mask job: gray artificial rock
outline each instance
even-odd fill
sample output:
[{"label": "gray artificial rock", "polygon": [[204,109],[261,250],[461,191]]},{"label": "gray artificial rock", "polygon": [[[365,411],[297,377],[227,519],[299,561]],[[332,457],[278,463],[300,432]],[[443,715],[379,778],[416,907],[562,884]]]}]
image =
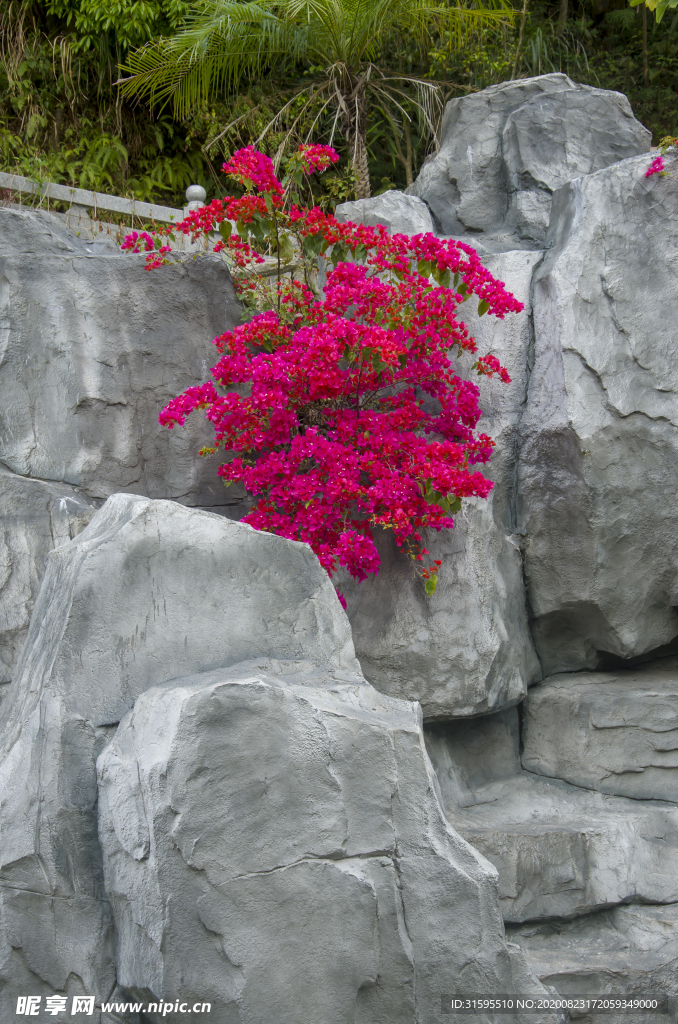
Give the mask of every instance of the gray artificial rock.
[{"label": "gray artificial rock", "polygon": [[[466,721],[454,721],[426,726],[426,745],[437,776],[442,802],[451,824],[498,868],[501,909],[507,922],[578,916],[620,902],[675,902],[678,898],[678,808],[668,801],[631,799],[602,795],[556,779],[548,779],[520,769],[518,709]],[[566,731],[565,717],[556,710],[554,717]],[[549,704],[544,698],[541,721],[547,720]],[[553,740],[553,731],[545,731],[544,748]],[[661,718],[661,707],[657,701],[655,719]],[[623,715],[623,698],[616,710]]]},{"label": "gray artificial rock", "polygon": [[213,432],[199,415],[190,418],[186,428],[170,431],[157,423],[162,406],[187,387],[208,379],[214,355],[211,339],[238,322],[240,310],[226,266],[216,256],[182,257],[182,262],[146,274],[143,256],[123,255],[111,241],[83,241],[50,214],[4,208],[0,214],[0,462],[15,473],[82,488],[91,498],[104,499],[116,491],[140,492],[157,498],[172,498],[189,505],[227,508],[232,498],[216,475],[218,457],[198,458],[199,449],[213,440]]},{"label": "gray artificial rock", "polygon": [[523,766],[531,772],[563,780],[588,789],[641,799],[654,799],[678,802],[678,658],[667,658],[635,670],[622,670],[615,673],[573,673],[554,676],[531,690],[523,706]]},{"label": "gray artificial rock", "polygon": [[0,467],[0,693],[9,682],[27,632],[33,607],[38,593],[47,557],[52,548],[68,542],[83,530],[97,509],[77,488],[19,476]]},{"label": "gray artificial rock", "polygon": [[520,726],[518,709],[514,707],[504,711],[480,717],[427,724],[425,728],[426,747],[447,806],[455,807],[472,806],[475,802],[474,790],[488,783],[518,775],[521,769],[520,748]]},{"label": "gray artificial rock", "polygon": [[[667,1012],[643,1012],[639,1010],[619,1015],[619,1019],[638,1024],[674,1024],[678,1010],[678,904],[664,906],[621,906],[572,921],[532,923],[507,928],[507,938],[521,948],[532,970],[544,984],[555,989],[560,995],[621,999],[667,997]],[[615,1013],[608,1010],[589,1014],[572,1014],[572,1022],[582,1020],[590,1024],[609,1024]]]},{"label": "gray artificial rock", "polygon": [[430,212],[425,202],[413,195],[408,195],[396,190],[391,190],[374,197],[340,204],[335,208],[335,216],[340,223],[351,222],[371,226],[384,225],[391,234],[401,233],[411,235],[433,232],[433,223]]},{"label": "gray artificial rock", "polygon": [[[346,598],[357,654],[366,677],[378,689],[393,696],[420,700],[426,719],[477,715],[515,704],[525,695],[528,686],[542,677],[528,628],[520,547],[516,537],[513,507],[517,452],[518,426],[527,390],[530,345],[530,283],[538,255],[526,252],[514,252],[484,257],[485,266],[526,304],[526,311],[500,320],[490,316],[479,317],[470,300],[460,311],[482,354],[493,352],[508,369],[513,382],[506,386],[497,379],[479,381],[483,414],[478,429],[496,439],[496,452],[487,473],[496,483],[489,499],[466,500],[452,530],[425,536],[432,558],[442,561],[437,591],[429,598],[408,557],[398,551],[390,533],[376,534],[382,562],[378,575],[358,584],[344,573],[337,584]],[[468,376],[470,357],[460,361],[460,373]]]},{"label": "gray artificial rock", "polygon": [[500,905],[506,922],[574,917],[618,903],[631,902],[667,903],[678,902],[678,809],[674,804],[655,800],[643,801],[605,795],[522,771],[522,774],[481,785],[472,791],[473,803],[460,806],[456,781],[442,773],[439,779],[445,810],[452,826],[498,868]]},{"label": "gray artificial rock", "polygon": [[311,661],[337,679],[360,676],[347,621],[329,579],[307,546],[253,530],[248,526],[174,503],[121,494],[112,496],[73,541],[52,551],[15,676],[3,705],[0,744],[0,1019],[9,1019],[30,978],[33,992],[49,989],[71,995],[85,993],[107,1000],[115,981],[112,920],[104,887],[96,818],[96,758],[141,692],[170,678],[263,657]]},{"label": "gray artificial rock", "polygon": [[[520,468],[517,495],[519,532],[524,536],[525,569],[535,642],[546,674],[606,667],[611,658],[631,659],[669,644],[678,634],[678,510],[675,495],[678,472],[678,380],[674,325],[678,312],[673,265],[678,242],[678,194],[663,177],[644,178],[650,161],[643,155],[570,182],[555,194],[548,253],[534,276],[534,347],[527,402],[521,425]],[[676,158],[667,156],[667,168],[675,172]]]},{"label": "gray artificial rock", "polygon": [[[438,1019],[445,993],[515,992],[516,973],[535,995],[540,991],[519,962],[512,963],[503,939],[492,868],[448,826],[438,803],[433,773],[426,756],[418,706],[378,694],[370,686],[328,679],[322,687],[301,673],[250,664],[177,680],[143,693],[98,760],[99,830],[104,859],[104,875],[115,918],[119,983],[145,1002],[209,1000],[217,1022],[303,1024],[407,1024]],[[150,1021],[179,1023],[182,1013],[148,1013]],[[494,1014],[457,1015],[455,1021],[494,1021]],[[506,1019],[529,1021],[518,1013]]]},{"label": "gray artificial rock", "polygon": [[552,193],[566,182],[650,149],[651,135],[634,117],[627,99],[622,94],[575,84],[563,74],[552,74],[500,84],[448,102],[442,124],[440,150],[426,161],[415,183],[408,191],[426,201],[442,234],[458,237],[472,233],[483,245],[504,248],[543,246],[549,219]]}]

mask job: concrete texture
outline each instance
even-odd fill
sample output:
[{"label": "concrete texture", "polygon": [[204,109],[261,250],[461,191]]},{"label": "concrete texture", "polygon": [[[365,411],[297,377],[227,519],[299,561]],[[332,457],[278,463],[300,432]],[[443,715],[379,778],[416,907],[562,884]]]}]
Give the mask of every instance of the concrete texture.
[{"label": "concrete texture", "polygon": [[[674,487],[678,474],[678,381],[673,324],[678,311],[672,258],[678,245],[678,194],[660,178],[645,179],[648,158],[638,156],[569,183],[556,193],[550,231],[550,249],[536,272],[534,290],[534,353],[526,408],[521,421],[521,448],[517,503],[519,532],[523,533],[528,599],[534,619],[533,634],[545,674],[605,667],[606,658],[631,659],[668,644],[678,633],[678,511]],[[668,158],[669,170],[676,168],[675,156]]]},{"label": "concrete texture", "polygon": [[[525,953],[531,969],[546,985],[554,987],[560,995],[618,998],[658,997],[667,996],[667,1012],[643,1012],[639,1010],[619,1015],[617,1019],[639,1024],[673,1024],[678,1013],[678,904],[666,906],[621,906],[569,922],[536,923],[507,928],[507,937]],[[571,1020],[583,1024],[609,1024],[615,1017],[614,1011],[572,1014]]]},{"label": "concrete texture", "polygon": [[540,248],[545,242],[553,193],[565,183],[650,149],[650,133],[635,119],[627,98],[619,93],[578,85],[559,73],[500,84],[448,102],[442,124],[438,153],[428,158],[409,192],[427,202],[439,232],[493,249]]},{"label": "concrete texture", "polygon": [[639,669],[607,673],[573,673],[552,677],[531,691],[524,705],[522,764],[530,772],[564,780],[587,789],[641,799],[669,800],[678,803],[678,658],[666,658]]},{"label": "concrete texture", "polygon": [[[482,353],[493,352],[508,369],[513,382],[507,386],[496,380],[480,381],[484,415],[479,427],[497,441],[496,454],[486,472],[496,483],[488,500],[466,500],[452,530],[425,537],[432,557],[442,561],[437,590],[429,599],[408,558],[399,553],[389,533],[377,537],[382,563],[379,574],[358,585],[345,574],[338,578],[338,588],[345,594],[357,653],[367,679],[379,689],[394,696],[420,700],[426,719],[487,713],[517,703],[541,674],[529,631],[519,538],[514,536],[513,501],[517,454],[518,427],[528,388],[530,281],[538,257],[535,253],[517,252],[487,257],[486,265],[526,306],[526,313],[500,320],[478,316],[470,301],[460,310]],[[460,374],[469,374],[469,366],[460,360]]]},{"label": "concrete texture", "polygon": [[24,992],[26,979],[70,995],[84,992],[106,1000],[115,982],[112,920],[104,884],[96,818],[97,793],[95,759],[142,692],[170,678],[262,657],[310,661],[319,677],[328,672],[335,678],[360,679],[348,623],[329,580],[308,547],[255,531],[248,526],[171,503],[118,494],[109,499],[75,540],[51,552],[15,678],[0,708],[2,730],[0,736],[0,829],[3,837],[0,855],[0,1017],[15,1013],[13,999]]},{"label": "concrete texture", "polygon": [[[99,758],[99,826],[106,886],[114,913],[119,982],[141,999],[210,1000],[218,1021],[324,1024],[329,1021],[392,1024],[438,1019],[444,992],[516,991],[513,965],[503,940],[493,868],[451,829],[441,811],[423,741],[419,707],[381,695],[368,686],[330,682],[322,688],[270,672],[240,666],[179,680],[144,692]],[[492,1020],[492,1015],[462,1016],[459,1021]],[[178,1024],[181,1014],[156,1017]]]}]

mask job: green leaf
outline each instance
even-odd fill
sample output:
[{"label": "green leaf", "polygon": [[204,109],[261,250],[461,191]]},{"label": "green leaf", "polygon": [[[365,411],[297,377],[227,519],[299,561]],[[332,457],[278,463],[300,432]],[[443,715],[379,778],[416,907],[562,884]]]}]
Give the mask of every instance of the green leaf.
[{"label": "green leaf", "polygon": [[434,574],[425,580],[425,591],[428,596],[432,596],[436,590],[438,577],[437,578],[437,574]]},{"label": "green leaf", "polygon": [[281,260],[285,263],[289,262],[292,258],[294,254],[294,248],[293,241],[290,235],[285,233],[279,236],[278,249]]},{"label": "green leaf", "polygon": [[341,262],[345,261],[348,254],[347,248],[344,246],[339,244],[335,244],[332,249],[331,260],[335,267]]},{"label": "green leaf", "polygon": [[228,220],[223,220],[219,225],[219,231],[225,241],[228,241],[232,233],[233,228],[232,223]]},{"label": "green leaf", "polygon": [[439,286],[447,289],[450,287],[451,277],[451,273],[449,269],[441,270],[438,266],[433,266],[432,275],[434,279],[439,285]]},{"label": "green leaf", "polygon": [[478,308],[478,314],[481,316],[485,314],[489,309],[489,304],[486,300],[482,299],[479,303]]}]

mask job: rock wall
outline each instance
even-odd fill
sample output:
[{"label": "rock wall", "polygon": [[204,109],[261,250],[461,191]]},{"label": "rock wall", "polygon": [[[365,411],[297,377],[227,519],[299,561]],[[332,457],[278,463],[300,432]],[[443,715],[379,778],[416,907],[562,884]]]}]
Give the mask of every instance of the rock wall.
[{"label": "rock wall", "polygon": [[[451,588],[427,604],[392,550],[369,602],[356,587],[349,604],[358,656],[368,678],[387,692],[417,695],[428,716],[427,743],[449,820],[499,870],[499,896],[509,935],[523,950],[535,975],[565,995],[624,995],[662,991],[670,998],[663,1015],[636,1013],[633,1022],[675,1021],[678,1011],[675,936],[678,812],[674,697],[678,679],[678,523],[676,519],[678,380],[676,376],[674,256],[678,246],[678,197],[667,178],[647,178],[649,137],[620,96],[575,86],[563,76],[551,75],[486,90],[448,104],[439,153],[427,162],[409,195],[400,193],[352,204],[351,217],[401,230],[426,201],[439,232],[476,245],[486,265],[525,302],[525,312],[510,325],[487,324],[472,313],[466,318],[480,346],[504,360],[514,381],[497,411],[494,393],[486,398],[489,431],[500,440],[492,472],[496,486],[484,510],[467,509],[450,539],[431,538],[431,549],[444,560],[440,586],[449,585],[451,564],[458,568]],[[510,623],[513,644],[522,634],[515,624],[523,614],[531,659],[524,661],[515,693],[494,686],[501,622]],[[497,538],[515,551],[520,584],[512,591],[503,586]],[[601,1024],[610,1017],[593,1013],[584,1019]],[[676,173],[676,156],[667,156],[668,170]]]},{"label": "rock wall", "polygon": [[635,118],[625,95],[573,83],[565,74],[552,74],[493,86],[473,95],[451,100],[446,106],[438,152],[427,160],[409,193],[426,201],[440,233],[457,237],[468,235],[467,241],[487,247],[488,251],[542,247],[547,237],[553,193],[570,181],[650,149],[650,133]]},{"label": "rock wall", "polygon": [[9,682],[26,632],[49,548],[81,529],[94,509],[112,493],[128,491],[218,510],[236,517],[243,514],[237,497],[215,477],[215,459],[200,460],[198,452],[212,437],[206,425],[197,420],[185,431],[170,432],[158,425],[158,412],[176,393],[205,376],[212,359],[211,339],[238,320],[239,310],[226,268],[218,259],[188,257],[168,273],[143,274],[143,258],[122,254],[112,241],[82,241],[53,215],[0,207],[0,465],[16,476],[13,482],[3,475],[3,533],[0,539],[0,566],[7,565],[7,576],[0,570],[0,684]]},{"label": "rock wall", "polygon": [[678,526],[675,497],[678,406],[675,362],[673,257],[678,249],[678,199],[669,179],[647,178],[649,137],[622,97],[550,75],[493,88],[448,104],[441,145],[410,191],[345,205],[337,215],[408,232],[435,230],[476,243],[487,265],[526,305],[503,323],[461,308],[478,345],[507,364],[513,383],[483,385],[484,428],[497,439],[491,499],[466,503],[453,532],[429,538],[443,564],[437,593],[429,600],[385,534],[380,575],[359,586],[342,579],[351,625],[309,549],[239,525],[243,494],[226,503],[213,466],[194,457],[210,434],[198,420],[183,431],[160,431],[156,412],[171,396],[206,376],[212,339],[239,316],[227,272],[216,260],[200,258],[152,275],[102,241],[81,242],[51,215],[0,209],[0,451],[4,545],[0,551],[0,646],[6,694],[0,705],[0,1004],[9,1019],[18,994],[91,993],[98,998],[211,999],[216,1021],[390,1024],[438,1019],[444,994],[501,992],[632,995],[662,987],[670,999],[665,1013],[624,1018],[635,1024],[674,1024],[677,1018],[678,796],[675,721],[678,678]]},{"label": "rock wall", "polygon": [[[176,503],[120,494],[110,497],[79,536],[52,552],[10,693],[4,702],[0,740],[0,1014],[9,1020],[22,994],[95,995],[97,1006],[111,999],[210,1001],[215,1021],[402,1022],[432,1018],[444,992],[515,991],[516,978],[530,977],[520,955],[505,945],[493,867],[452,829],[443,814],[425,746],[419,705],[381,695],[364,680],[353,649],[349,624],[330,581],[308,547]],[[145,1017],[177,1024],[184,1014],[162,1010]],[[533,993],[546,991],[532,978]]]}]

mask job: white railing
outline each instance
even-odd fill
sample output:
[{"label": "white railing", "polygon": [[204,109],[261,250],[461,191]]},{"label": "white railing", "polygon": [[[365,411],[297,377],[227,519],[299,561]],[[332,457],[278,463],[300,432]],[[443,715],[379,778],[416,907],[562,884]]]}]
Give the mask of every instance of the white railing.
[{"label": "white railing", "polygon": [[47,182],[37,182],[16,174],[0,172],[0,188],[15,192],[32,194],[66,203],[81,210],[93,210],[93,219],[99,219],[99,211],[112,212],[133,218],[164,223],[174,223],[180,221],[190,210],[200,208],[207,196],[202,186],[192,185],[186,190],[187,206],[182,210],[99,193],[84,189]]}]

